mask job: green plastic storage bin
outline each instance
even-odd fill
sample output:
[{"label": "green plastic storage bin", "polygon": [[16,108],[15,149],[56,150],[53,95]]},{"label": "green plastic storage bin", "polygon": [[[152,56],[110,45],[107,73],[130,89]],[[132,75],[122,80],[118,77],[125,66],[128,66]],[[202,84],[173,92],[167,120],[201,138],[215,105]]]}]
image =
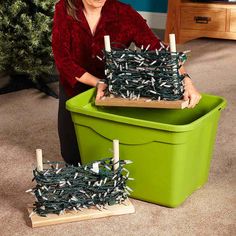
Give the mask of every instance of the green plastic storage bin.
[{"label": "green plastic storage bin", "polygon": [[95,107],[94,102],[95,90],[91,89],[67,101],[67,109],[71,112],[83,164],[106,157],[111,157],[112,140],[117,138],[120,142],[120,159],[133,160],[133,164],[127,165],[130,174],[135,180],[127,183],[133,190],[131,197],[150,202],[170,207],[175,207],[179,205],[194,191],[199,188],[207,181],[212,153],[215,139],[218,121],[221,111],[226,105],[225,99],[217,96],[203,95],[201,100],[197,107],[193,109],[176,110],[158,109],[132,108],[102,107]]}]

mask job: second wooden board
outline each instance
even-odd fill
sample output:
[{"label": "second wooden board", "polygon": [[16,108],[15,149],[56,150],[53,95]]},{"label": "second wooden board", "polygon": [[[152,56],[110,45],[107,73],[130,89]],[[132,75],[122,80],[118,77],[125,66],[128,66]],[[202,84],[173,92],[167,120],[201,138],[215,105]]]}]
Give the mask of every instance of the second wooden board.
[{"label": "second wooden board", "polygon": [[104,106],[123,107],[131,107],[150,108],[157,108],[176,109],[183,109],[187,107],[188,107],[189,101],[180,100],[174,101],[167,101],[161,100],[159,101],[155,100],[151,100],[147,98],[141,98],[138,100],[131,100],[122,98],[104,97],[103,98],[95,101],[95,105],[98,106]]},{"label": "second wooden board", "polygon": [[[83,211],[69,211],[65,213],[60,215],[52,214],[48,214],[48,216],[47,217],[43,217],[36,214],[34,214],[30,217],[32,226],[33,228],[64,223],[74,222],[79,221],[93,219],[111,216],[135,213],[135,209],[129,199],[126,199],[123,204],[118,204],[110,206],[109,207],[108,205],[106,209],[99,210],[96,208],[83,209]],[[29,215],[31,214],[33,210],[33,206],[29,206],[28,209]]]}]

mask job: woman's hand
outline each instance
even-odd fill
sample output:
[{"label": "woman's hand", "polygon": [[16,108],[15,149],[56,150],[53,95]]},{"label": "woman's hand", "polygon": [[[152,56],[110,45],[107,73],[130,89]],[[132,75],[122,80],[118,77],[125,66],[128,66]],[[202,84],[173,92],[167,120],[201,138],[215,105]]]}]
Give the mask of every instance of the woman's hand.
[{"label": "woman's hand", "polygon": [[193,108],[197,105],[201,98],[201,94],[199,93],[192,83],[191,79],[189,77],[185,77],[184,80],[184,90],[185,88],[184,96],[184,100],[189,100],[189,103],[188,108]]},{"label": "woman's hand", "polygon": [[104,95],[104,91],[107,87],[107,83],[106,85],[104,82],[98,82],[96,88],[97,86],[97,91],[96,100],[97,100],[101,99]]}]

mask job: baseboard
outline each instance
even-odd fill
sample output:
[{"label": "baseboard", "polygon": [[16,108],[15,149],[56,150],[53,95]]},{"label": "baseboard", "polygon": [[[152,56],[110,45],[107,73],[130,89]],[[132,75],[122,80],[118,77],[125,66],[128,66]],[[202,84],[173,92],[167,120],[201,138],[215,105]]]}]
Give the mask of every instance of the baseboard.
[{"label": "baseboard", "polygon": [[147,24],[148,24],[150,28],[159,29],[165,29],[166,27],[166,23],[167,13],[156,13],[152,12],[138,11],[140,15],[142,15],[143,18],[147,20]]}]

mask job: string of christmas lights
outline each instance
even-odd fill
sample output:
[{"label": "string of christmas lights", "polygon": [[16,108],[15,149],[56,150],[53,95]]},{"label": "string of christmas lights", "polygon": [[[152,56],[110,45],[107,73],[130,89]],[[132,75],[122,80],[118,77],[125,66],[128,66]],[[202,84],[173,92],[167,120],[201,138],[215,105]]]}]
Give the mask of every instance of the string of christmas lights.
[{"label": "string of christmas lights", "polygon": [[88,208],[94,206],[100,210],[108,205],[121,204],[128,196],[132,190],[126,184],[127,180],[134,180],[129,177],[129,171],[123,167],[125,165],[133,162],[126,160],[120,160],[118,169],[114,171],[113,166],[112,158],[107,158],[87,165],[81,166],[80,164],[77,166],[68,165],[63,162],[46,162],[50,167],[39,172],[37,169],[33,170],[34,177],[32,181],[36,180],[36,186],[33,188],[25,191],[35,196],[36,200],[34,204],[32,215],[36,213],[41,216],[46,216],[50,213],[55,214],[63,214],[68,210],[81,211],[85,208]]},{"label": "string of christmas lights", "polygon": [[186,52],[170,52],[163,44],[159,50],[152,51],[148,51],[150,45],[145,49],[137,50],[112,48],[111,52],[104,51],[106,61],[105,66],[105,73],[106,77],[105,81],[108,85],[106,92],[106,96],[122,97],[128,99],[137,100],[141,97],[145,97],[154,100],[178,100],[183,97],[184,89],[183,80],[184,76],[179,73],[180,67],[184,64],[187,59]]}]

